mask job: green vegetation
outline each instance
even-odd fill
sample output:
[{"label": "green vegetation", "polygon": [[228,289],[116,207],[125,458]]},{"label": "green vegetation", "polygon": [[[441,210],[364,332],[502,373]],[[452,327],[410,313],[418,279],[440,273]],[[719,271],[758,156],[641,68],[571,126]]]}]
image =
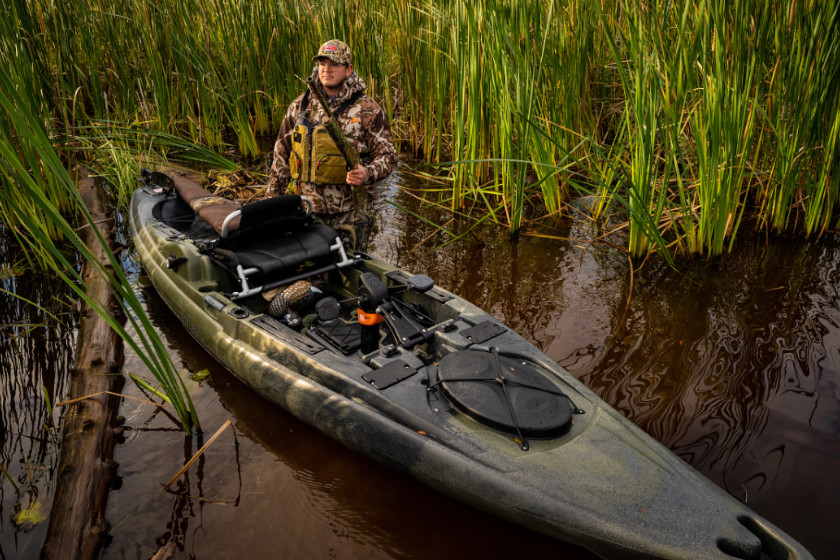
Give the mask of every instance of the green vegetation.
[{"label": "green vegetation", "polygon": [[[156,377],[173,405],[186,430],[198,423],[195,411],[183,381],[176,371],[170,357],[144,312],[142,306],[117,257],[108,250],[109,268],[99,261],[77,235],[75,227],[64,215],[80,216],[79,221],[90,226],[102,247],[107,246],[75,187],[73,180],[53,148],[39,119],[31,113],[26,101],[17,95],[13,84],[0,71],[0,106],[6,115],[7,133],[0,137],[0,156],[5,161],[0,170],[0,199],[4,223],[14,223],[16,236],[29,249],[27,255],[31,262],[53,271],[73,289],[77,296],[99,314],[136,351]],[[70,248],[92,265],[100,276],[106,279],[125,312],[136,339],[103,303],[91,297],[79,269],[66,250]],[[73,208],[73,212],[61,211],[54,198]],[[57,244],[57,238],[66,242]]]},{"label": "green vegetation", "polygon": [[[536,217],[560,213],[571,194],[597,193],[602,213],[611,199],[621,204],[629,222],[628,251],[635,256],[658,253],[715,256],[729,250],[743,224],[775,232],[795,232],[814,239],[836,224],[835,209],[840,188],[840,2],[686,0],[675,2],[553,0],[541,3],[512,0],[389,0],[374,4],[351,0],[244,2],[234,0],[86,0],[8,0],[0,31],[1,71],[30,111],[40,119],[54,145],[62,141],[68,159],[100,128],[147,131],[208,146],[221,154],[232,141],[242,155],[258,155],[257,137],[275,133],[288,102],[300,91],[318,43],[335,36],[353,45],[357,68],[389,112],[401,148],[432,164],[450,163],[446,203],[461,211],[478,205],[514,233],[522,227],[524,210],[533,205]],[[27,160],[29,172],[40,177],[46,194],[63,213],[69,208],[54,176]],[[20,210],[47,224],[41,209],[21,204]],[[14,134],[6,118],[0,121],[4,135]],[[102,162],[109,157],[87,151],[85,157]]]},{"label": "green vegetation", "polygon": [[19,510],[14,516],[14,524],[19,527],[25,530],[29,530],[38,524],[46,520],[47,518],[46,514],[42,511],[42,503],[39,501],[33,501],[24,508]]}]

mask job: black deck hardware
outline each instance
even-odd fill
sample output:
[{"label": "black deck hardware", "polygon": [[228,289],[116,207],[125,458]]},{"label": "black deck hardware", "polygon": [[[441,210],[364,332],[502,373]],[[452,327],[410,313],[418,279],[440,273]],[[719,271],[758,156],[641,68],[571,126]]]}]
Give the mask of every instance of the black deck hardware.
[{"label": "black deck hardware", "polygon": [[[386,277],[396,284],[408,285],[410,276],[406,273],[400,270],[396,270],[385,274]],[[422,293],[424,293],[440,303],[444,303],[452,299],[453,296],[446,294],[434,287]]]},{"label": "black deck hardware", "polygon": [[356,322],[346,322],[340,319],[336,319],[332,321],[319,322],[314,329],[315,333],[337,348],[343,353],[348,355],[358,350],[361,344],[361,326]]},{"label": "black deck hardware", "polygon": [[401,360],[396,360],[370,373],[363,375],[363,379],[379,390],[385,389],[414,375],[418,370]]},{"label": "black deck hardware", "polygon": [[481,344],[507,331],[505,328],[493,322],[488,320],[467,329],[461,332],[461,335],[470,340],[476,344]]},{"label": "black deck hardware", "polygon": [[554,438],[565,434],[571,427],[573,414],[584,413],[571,400],[550,378],[551,373],[530,360],[500,354],[495,348],[488,351],[469,349],[454,352],[443,357],[438,364],[437,381],[428,387],[430,391],[440,386],[445,396],[454,406],[481,423],[515,436],[518,444],[524,452],[530,448],[528,438]]},{"label": "black deck hardware", "polygon": [[292,346],[312,355],[324,350],[324,347],[316,342],[300,334],[283,324],[279,321],[267,315],[262,315],[251,320],[251,323],[262,328],[277,338]]},{"label": "black deck hardware", "polygon": [[174,255],[170,255],[165,262],[166,267],[173,271],[177,271],[180,266],[188,261],[187,257],[183,256],[177,257]]}]

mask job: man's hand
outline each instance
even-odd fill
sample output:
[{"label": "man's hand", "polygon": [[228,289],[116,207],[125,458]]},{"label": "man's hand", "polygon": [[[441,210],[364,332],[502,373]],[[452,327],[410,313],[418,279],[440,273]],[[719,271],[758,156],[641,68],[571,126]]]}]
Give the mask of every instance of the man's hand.
[{"label": "man's hand", "polygon": [[359,165],[359,166],[352,170],[347,173],[346,179],[346,183],[350,185],[359,186],[364,184],[368,176],[367,172],[363,166]]}]

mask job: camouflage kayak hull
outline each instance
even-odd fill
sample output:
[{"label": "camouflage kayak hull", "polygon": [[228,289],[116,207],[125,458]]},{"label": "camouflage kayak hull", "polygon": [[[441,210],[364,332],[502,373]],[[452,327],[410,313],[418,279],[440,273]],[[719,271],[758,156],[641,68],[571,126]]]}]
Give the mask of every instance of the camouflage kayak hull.
[{"label": "camouflage kayak hull", "polygon": [[[226,368],[265,399],[350,448],[412,476],[431,487],[482,510],[547,535],[581,545],[606,558],[745,558],[804,559],[812,556],[795,540],[716,486],[612,408],[527,341],[482,310],[439,287],[396,289],[411,276],[384,262],[358,255],[349,265],[316,275],[323,293],[338,300],[369,299],[379,292],[380,310],[385,315],[392,293],[402,292],[398,308],[410,309],[421,328],[407,331],[392,317],[379,327],[361,326],[363,311],[346,313],[343,303],[337,319],[303,308],[301,324],[291,324],[267,313],[268,299],[242,291],[210,250],[214,237],[182,222],[196,219],[181,207],[173,215],[173,193],[149,182],[134,193],[129,217],[133,242],[152,284],[189,333]],[[336,343],[335,331],[357,336],[360,329],[383,328],[392,325],[392,336],[373,350]],[[406,332],[417,339],[401,344],[398,335]],[[466,379],[481,377],[481,389]],[[486,404],[504,397],[505,403]]]}]

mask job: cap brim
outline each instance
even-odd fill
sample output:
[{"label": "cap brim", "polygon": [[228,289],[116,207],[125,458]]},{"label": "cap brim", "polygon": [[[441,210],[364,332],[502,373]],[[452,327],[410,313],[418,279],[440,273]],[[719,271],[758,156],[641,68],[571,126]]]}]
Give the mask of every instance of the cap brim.
[{"label": "cap brim", "polygon": [[340,61],[337,56],[333,55],[330,55],[320,54],[313,57],[312,62],[316,62],[320,59],[328,59],[334,62],[343,64],[344,63]]}]

